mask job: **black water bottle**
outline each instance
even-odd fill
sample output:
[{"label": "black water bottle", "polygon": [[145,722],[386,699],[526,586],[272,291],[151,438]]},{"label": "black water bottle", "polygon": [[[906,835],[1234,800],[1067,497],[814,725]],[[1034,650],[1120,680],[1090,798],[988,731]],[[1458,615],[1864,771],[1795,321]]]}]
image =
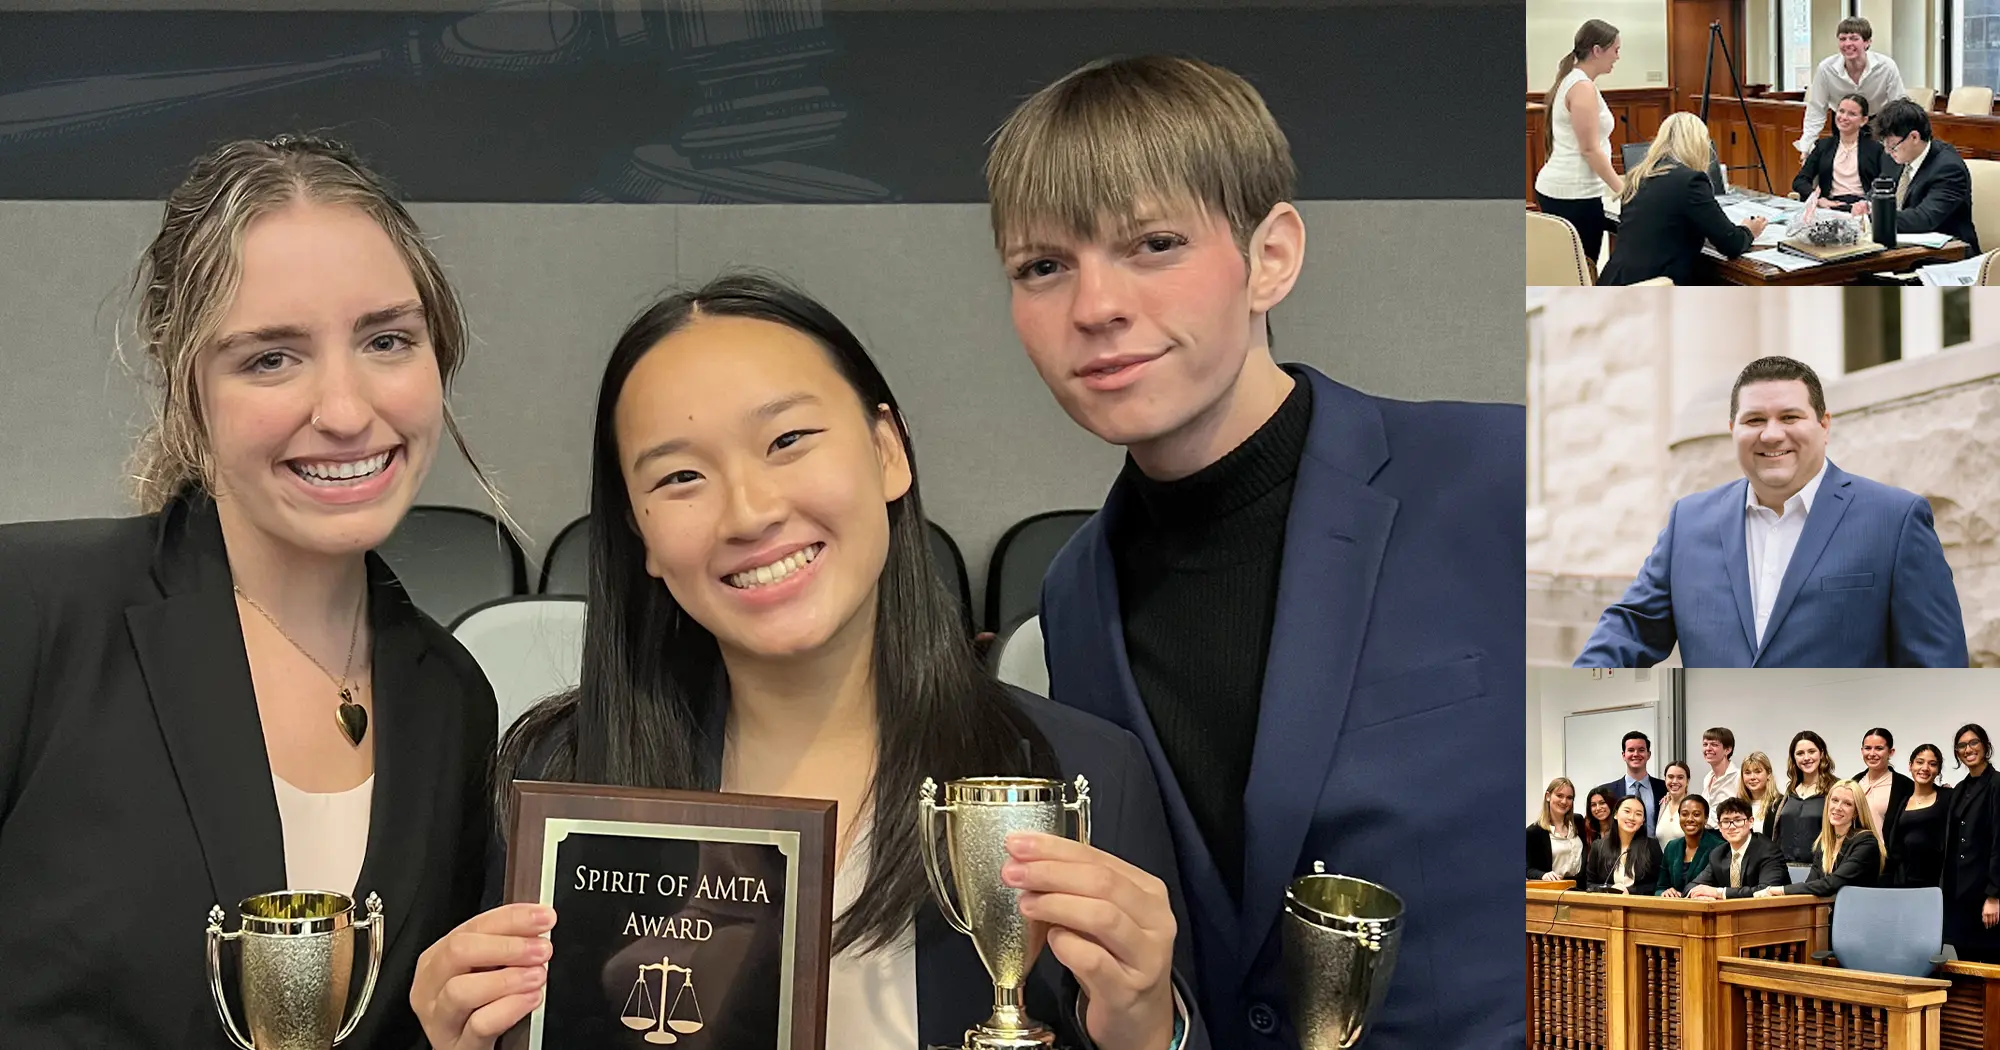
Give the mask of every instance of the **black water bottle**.
[{"label": "black water bottle", "polygon": [[1885,176],[1876,178],[1869,195],[1870,215],[1872,222],[1872,239],[1886,249],[1892,249],[1897,246],[1896,233],[1896,195],[1897,179]]}]

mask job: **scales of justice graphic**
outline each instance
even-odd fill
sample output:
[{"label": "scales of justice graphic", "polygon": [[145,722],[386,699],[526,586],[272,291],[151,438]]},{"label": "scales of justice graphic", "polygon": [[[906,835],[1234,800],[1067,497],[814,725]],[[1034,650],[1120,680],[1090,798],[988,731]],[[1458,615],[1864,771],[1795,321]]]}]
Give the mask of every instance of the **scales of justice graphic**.
[{"label": "scales of justice graphic", "polygon": [[[671,963],[670,957],[663,957],[660,962],[637,965],[635,981],[622,1010],[620,1020],[627,1028],[645,1033],[643,1038],[647,1043],[664,1045],[678,1042],[681,1035],[690,1035],[700,1031],[704,1025],[691,969]],[[673,973],[683,974],[683,983],[668,1005],[667,994]],[[660,994],[657,1000],[653,998],[648,973],[659,973]],[[688,1009],[683,1011],[684,999]]]}]

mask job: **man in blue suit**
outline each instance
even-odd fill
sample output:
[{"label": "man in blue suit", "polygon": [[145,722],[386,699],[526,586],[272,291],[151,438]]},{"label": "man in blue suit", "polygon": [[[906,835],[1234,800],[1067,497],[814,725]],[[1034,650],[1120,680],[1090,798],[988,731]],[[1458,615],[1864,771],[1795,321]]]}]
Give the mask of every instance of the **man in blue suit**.
[{"label": "man in blue suit", "polygon": [[1088,65],[1027,100],[995,137],[988,168],[995,236],[1012,281],[1012,318],[1034,366],[1076,423],[1129,455],[1103,506],[1056,557],[1045,579],[1041,610],[1053,698],[1117,722],[1140,737],[1163,791],[1194,931],[1202,1013],[1215,1045],[1244,1050],[1291,1050],[1299,1045],[1285,991],[1279,932],[1287,885],[1314,866],[1376,882],[1402,896],[1407,920],[1392,984],[1363,1045],[1371,1050],[1495,1050],[1524,1044],[1521,953],[1491,949],[1520,942],[1518,883],[1498,858],[1519,850],[1512,826],[1484,814],[1489,801],[1519,791],[1509,762],[1493,760],[1520,731],[1524,556],[1523,413],[1517,406],[1392,401],[1351,390],[1309,367],[1274,362],[1265,317],[1295,285],[1304,253],[1304,223],[1290,200],[1295,175],[1285,140],[1254,90],[1233,74],[1193,60],[1149,57]]},{"label": "man in blue suit", "polygon": [[1825,457],[1830,424],[1819,379],[1809,367],[1787,357],[1765,357],[1742,370],[1730,397],[1731,430],[1744,478],[1677,501],[1651,554],[1622,598],[1604,612],[1575,665],[1579,667],[1648,667],[1668,657],[1677,644],[1687,667],[1967,667],[1968,649],[1956,591],[1925,498],[1845,472]]}]

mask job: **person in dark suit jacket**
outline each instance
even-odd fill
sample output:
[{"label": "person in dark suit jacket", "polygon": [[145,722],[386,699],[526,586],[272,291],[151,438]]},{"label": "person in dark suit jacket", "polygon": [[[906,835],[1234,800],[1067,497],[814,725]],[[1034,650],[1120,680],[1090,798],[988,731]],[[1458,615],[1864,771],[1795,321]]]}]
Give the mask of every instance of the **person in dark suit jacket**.
[{"label": "person in dark suit jacket", "polygon": [[[1825,455],[1831,421],[1817,374],[1800,361],[1776,356],[1754,360],[1740,372],[1729,400],[1730,427],[1744,478],[1677,500],[1651,554],[1624,595],[1605,610],[1577,659],[1575,667],[1650,667],[1678,648],[1686,667],[1966,667],[1970,657],[1956,589],[1924,497],[1844,472]],[[1748,534],[1772,535],[1798,517],[1805,518],[1783,573],[1752,577]]]},{"label": "person in dark suit jacket", "polygon": [[[1580,873],[1582,860],[1591,840],[1587,824],[1574,810],[1575,787],[1567,777],[1557,777],[1547,786],[1540,816],[1526,828],[1527,880],[1574,878]],[[1563,860],[1557,860],[1557,844],[1563,845]]]},{"label": "person in dark suit jacket", "polygon": [[[1793,196],[1802,200],[1817,191],[1823,201],[1851,204],[1864,198],[1877,178],[1886,172],[1895,175],[1897,167],[1868,128],[1869,101],[1863,94],[1853,93],[1842,97],[1834,110],[1835,134],[1817,139],[1811,151],[1804,159],[1792,185]],[[1842,171],[1851,163],[1853,171],[1845,178]]]},{"label": "person in dark suit jacket", "polygon": [[1954,785],[1949,800],[1941,882],[1945,900],[1944,939],[1956,949],[1959,958],[1977,962],[2000,962],[2000,857],[2000,845],[1994,840],[2000,833],[2000,777],[1993,772],[1991,739],[1979,724],[1967,724],[1954,735],[1954,747],[1967,776]]},{"label": "person in dark suit jacket", "polygon": [[1926,742],[1912,752],[1908,765],[1915,789],[1903,805],[1893,831],[1887,836],[1888,862],[1883,878],[1883,885],[1904,888],[1940,885],[1951,791],[1949,787],[1936,782],[1943,765],[1941,750]]},{"label": "person in dark suit jacket", "polygon": [[1705,171],[1713,151],[1706,129],[1695,114],[1681,112],[1670,115],[1662,124],[1643,161],[1626,175],[1615,242],[1597,283],[1605,285],[1629,285],[1665,275],[1676,285],[1692,283],[1705,242],[1731,259],[1748,251],[1766,224],[1762,218],[1753,218],[1746,224],[1735,224],[1723,211]]},{"label": "person in dark suit jacket", "polygon": [[1762,888],[1789,885],[1790,877],[1783,856],[1769,838],[1754,832],[1750,804],[1742,798],[1730,798],[1718,804],[1718,824],[1727,848],[1714,850],[1707,865],[1691,882],[1686,896],[1695,899],[1734,899],[1750,897]]},{"label": "person in dark suit jacket", "polygon": [[1662,848],[1645,823],[1644,806],[1636,796],[1626,796],[1620,803],[1614,818],[1614,832],[1592,844],[1585,866],[1583,884],[1586,889],[1627,893],[1638,896],[1652,896],[1656,894],[1659,879],[1665,864]]},{"label": "person in dark suit jacket", "polygon": [[[998,876],[1024,893],[1022,914],[1051,924],[1030,1004],[1063,1042],[1117,1048],[1208,1047],[1193,983],[1192,947],[1161,796],[1136,739],[1099,719],[1009,690],[984,672],[959,633],[954,596],[937,585],[904,417],[880,372],[852,332],[815,300],[771,277],[731,273],[658,301],[629,325],[611,352],[598,397],[591,484],[592,519],[636,526],[591,530],[593,576],[581,687],[532,709],[502,743],[495,787],[520,778],[827,798],[838,802],[840,855],[866,875],[834,926],[834,955],[851,960],[912,940],[915,962],[908,984],[881,990],[914,1006],[917,1044],[955,1042],[991,1011],[990,984],[971,941],[940,922],[924,873],[916,802],[922,782],[979,776],[1088,777],[1093,798],[1090,845],[1043,834],[1012,837]],[[540,1007],[540,987],[499,983],[492,971],[530,982],[547,950],[540,935],[556,922],[551,910],[519,901],[481,913],[426,952],[409,996],[434,1046],[482,1046]],[[829,1002],[830,1028],[854,1047],[908,1045],[900,1011],[849,995]]]},{"label": "person in dark suit jacket", "polygon": [[[1898,233],[1940,232],[1966,242],[1969,256],[1980,254],[1972,204],[1972,184],[1969,170],[1954,146],[1934,139],[1928,113],[1921,107],[1903,98],[1886,103],[1875,120],[1875,133],[1890,156],[1901,167],[1895,225]],[[1867,215],[1870,206],[1865,200],[1854,205],[1855,214]]]},{"label": "person in dark suit jacket", "polygon": [[[227,1043],[205,976],[202,916],[218,905],[233,928],[240,900],[283,890],[325,890],[382,901],[385,940],[377,989],[346,1046],[401,1049],[422,1040],[402,995],[422,947],[475,911],[484,866],[474,857],[489,823],[485,773],[496,735],[494,694],[465,649],[417,608],[372,548],[387,538],[410,507],[447,430],[444,393],[468,344],[456,301],[420,234],[380,180],[337,144],[307,137],[227,143],[196,162],[171,197],[136,282],[142,349],[161,381],[136,466],[142,517],[0,525],[0,893],[21,904],[0,926],[0,1046],[217,1047]],[[320,204],[326,194],[367,207]]]},{"label": "person in dark suit jacket", "polygon": [[1640,798],[1645,808],[1649,832],[1658,822],[1657,808],[1667,798],[1668,790],[1664,780],[1649,773],[1647,769],[1650,759],[1650,738],[1643,732],[1635,730],[1627,733],[1621,741],[1621,755],[1627,769],[1625,777],[1602,784],[1597,788],[1614,801],[1628,796]]},{"label": "person in dark suit jacket", "polygon": [[1884,852],[1859,787],[1852,781],[1840,781],[1827,792],[1821,833],[1813,848],[1809,874],[1804,882],[1760,890],[1757,896],[1768,896],[1808,894],[1821,897],[1834,897],[1843,886],[1874,886],[1879,884],[1885,863]]},{"label": "person in dark suit jacket", "polygon": [[[1861,752],[1864,771],[1854,779],[1863,793],[1863,803],[1870,809],[1871,827],[1877,831],[1885,852],[1895,840],[1896,825],[1916,786],[1911,778],[1893,769],[1890,762],[1895,753],[1893,733],[1884,727],[1875,727],[1864,733]],[[1881,803],[1880,820],[1874,820],[1878,799]]]}]

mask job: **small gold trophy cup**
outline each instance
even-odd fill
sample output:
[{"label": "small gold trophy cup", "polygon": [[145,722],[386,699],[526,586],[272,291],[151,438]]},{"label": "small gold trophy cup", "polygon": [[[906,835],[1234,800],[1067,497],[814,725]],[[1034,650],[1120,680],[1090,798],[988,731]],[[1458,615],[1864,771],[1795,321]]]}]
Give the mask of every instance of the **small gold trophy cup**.
[{"label": "small gold trophy cup", "polygon": [[[240,928],[235,932],[223,932],[224,910],[218,905],[211,909],[207,931],[207,965],[212,996],[229,1038],[243,1050],[327,1050],[349,1037],[368,1007],[379,972],[383,948],[382,903],[373,892],[366,898],[367,918],[354,921],[354,900],[343,894],[321,891],[286,891],[256,895],[239,902]],[[221,953],[225,941],[240,941],[240,990],[248,1037],[238,1028],[223,986]],[[342,1024],[341,1015],[347,1002],[356,929],[368,933],[368,968],[352,1015]]]},{"label": "small gold trophy cup", "polygon": [[1301,1050],[1346,1050],[1359,1042],[1389,988],[1399,945],[1404,905],[1398,896],[1382,886],[1358,879],[1326,873],[1323,862],[1314,862],[1314,873],[1296,879],[1288,889],[1282,928],[1283,954],[1292,1015]]},{"label": "small gold trophy cup", "polygon": [[[1023,996],[1026,977],[1046,942],[1047,924],[1027,920],[1019,911],[1020,890],[1004,885],[999,874],[1008,857],[1005,841],[1010,833],[1020,831],[1064,835],[1065,813],[1075,812],[1078,842],[1089,843],[1090,812],[1087,780],[1076,777],[1074,800],[1066,800],[1064,782],[1040,779],[991,777],[954,780],[943,786],[944,803],[937,802],[938,786],[928,777],[920,788],[920,834],[925,868],[942,913],[954,928],[971,937],[995,987],[992,1016],[966,1032],[963,1050],[1038,1050],[1055,1045],[1053,1032],[1027,1015]],[[939,862],[937,824],[944,824],[945,852],[959,905],[955,905]]]}]

